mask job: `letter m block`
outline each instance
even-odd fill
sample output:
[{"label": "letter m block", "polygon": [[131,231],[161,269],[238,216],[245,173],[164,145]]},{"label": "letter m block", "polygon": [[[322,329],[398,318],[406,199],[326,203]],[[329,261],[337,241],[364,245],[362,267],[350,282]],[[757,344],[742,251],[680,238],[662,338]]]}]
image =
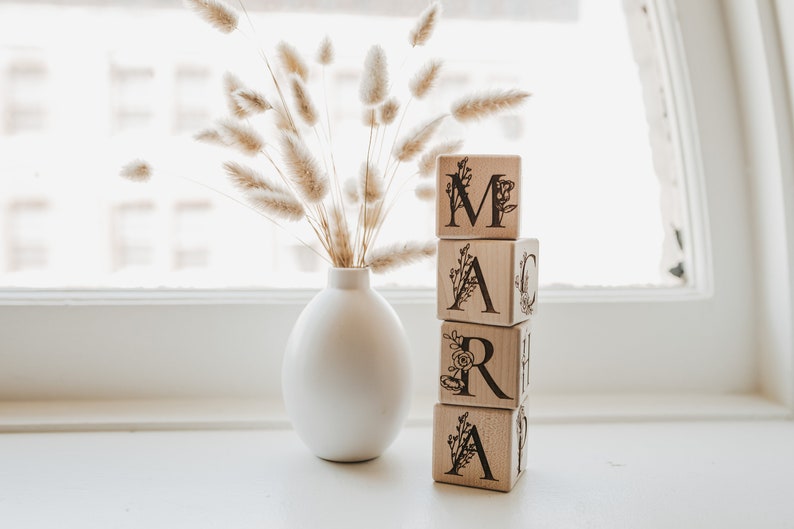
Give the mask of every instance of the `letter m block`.
[{"label": "letter m block", "polygon": [[440,239],[517,239],[519,234],[521,173],[521,160],[520,156],[474,155],[441,155],[437,160],[437,211],[436,234]]}]

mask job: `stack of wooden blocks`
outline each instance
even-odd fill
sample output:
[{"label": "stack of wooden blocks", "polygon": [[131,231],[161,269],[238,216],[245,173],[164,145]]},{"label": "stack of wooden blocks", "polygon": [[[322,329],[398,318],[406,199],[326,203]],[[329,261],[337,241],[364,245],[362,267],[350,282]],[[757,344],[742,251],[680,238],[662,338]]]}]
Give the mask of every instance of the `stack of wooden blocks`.
[{"label": "stack of wooden blocks", "polygon": [[440,240],[438,246],[438,318],[442,320],[439,388],[439,402],[434,408],[433,445],[433,479],[441,482],[510,492],[526,466],[527,420],[525,410],[528,395],[531,322],[537,296],[538,239],[519,239],[521,160],[519,156],[443,155],[437,161],[437,211],[436,234]]}]

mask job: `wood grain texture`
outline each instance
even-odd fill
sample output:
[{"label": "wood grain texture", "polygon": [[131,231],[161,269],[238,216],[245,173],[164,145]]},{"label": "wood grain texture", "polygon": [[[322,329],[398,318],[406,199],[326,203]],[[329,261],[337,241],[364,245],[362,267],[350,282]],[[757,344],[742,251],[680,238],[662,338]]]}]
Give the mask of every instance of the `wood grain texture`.
[{"label": "wood grain texture", "polygon": [[525,400],[529,387],[530,374],[531,322],[527,321],[512,327],[504,327],[456,322],[443,322],[441,330],[440,367],[439,376],[439,399],[440,403],[497,408],[516,409]]},{"label": "wood grain texture", "polygon": [[454,154],[439,156],[437,160],[437,176],[436,235],[443,239],[515,239],[519,238],[520,224],[521,157],[515,156]]},{"label": "wood grain texture", "polygon": [[531,318],[536,308],[538,278],[538,239],[520,239],[515,241],[497,240],[440,240],[438,247],[437,316],[439,320],[479,323],[490,325],[511,326]]},{"label": "wood grain texture", "polygon": [[507,492],[511,490],[526,468],[526,447],[527,423],[524,405],[515,410],[436,404],[434,411],[433,452],[433,480],[440,482]]}]

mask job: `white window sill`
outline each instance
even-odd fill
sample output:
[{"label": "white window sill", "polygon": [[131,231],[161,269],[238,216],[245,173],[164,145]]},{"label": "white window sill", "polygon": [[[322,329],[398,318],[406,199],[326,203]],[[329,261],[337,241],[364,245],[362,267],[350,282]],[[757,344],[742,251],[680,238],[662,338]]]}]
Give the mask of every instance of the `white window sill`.
[{"label": "white window sill", "polygon": [[431,428],[424,426],[407,427],[383,457],[364,464],[334,464],[312,457],[291,430],[241,430],[49,433],[23,433],[0,436],[0,518],[4,526],[31,529],[175,528],[368,528],[522,528],[531,527],[652,528],[693,527],[704,528],[788,527],[794,517],[794,450],[794,423],[782,420],[718,421],[534,424],[530,428],[528,471],[510,494],[433,483],[431,476]]},{"label": "white window sill", "polygon": [[[265,429],[289,429],[290,425],[282,403],[259,400],[223,399],[156,400],[0,401],[0,433],[43,432],[181,430]],[[688,394],[621,393],[617,394],[565,394],[561,395],[539,394],[530,396],[529,419],[536,424],[561,423],[732,420],[765,420],[791,418],[791,412],[788,408],[757,395],[732,394]],[[433,406],[437,399],[436,395],[422,395],[414,398],[406,426],[430,426]]]}]

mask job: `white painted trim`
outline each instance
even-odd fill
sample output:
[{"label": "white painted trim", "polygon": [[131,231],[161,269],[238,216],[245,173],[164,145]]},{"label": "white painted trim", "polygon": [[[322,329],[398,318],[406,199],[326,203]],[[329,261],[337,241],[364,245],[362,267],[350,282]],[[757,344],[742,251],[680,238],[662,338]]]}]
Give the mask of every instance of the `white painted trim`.
[{"label": "white painted trim", "polygon": [[[291,304],[304,305],[317,293],[318,289],[292,289],[288,290],[270,289],[62,289],[15,289],[0,291],[0,306],[75,306],[162,305],[213,305],[268,304],[272,305]],[[638,287],[634,288],[590,287],[555,287],[539,289],[543,303],[620,303],[682,301],[706,299],[712,294],[688,287]],[[381,292],[391,304],[412,303],[435,303],[436,293],[434,289],[408,288],[380,288]]]},{"label": "white painted trim", "polygon": [[[757,345],[761,388],[767,394],[790,405],[794,402],[794,329],[794,271],[791,266],[794,253],[794,141],[790,98],[794,97],[788,78],[794,66],[794,43],[788,38],[789,50],[784,50],[782,37],[794,30],[794,10],[782,3],[769,0],[744,1],[733,0],[724,3],[725,13],[731,37],[737,81],[740,90],[748,164],[748,181],[753,210],[754,247],[756,274],[756,309]],[[788,19],[777,19],[781,9],[789,14]],[[785,63],[785,51],[789,52],[789,63]]]},{"label": "white painted trim", "polygon": [[[249,429],[281,430],[290,428],[290,423],[281,402],[250,399],[159,399],[155,400],[75,401],[42,402],[36,401],[0,402],[0,433],[21,432],[126,431],[157,430],[216,430]],[[748,420],[768,420],[791,419],[791,413],[786,407],[756,395],[662,394],[579,394],[530,396],[529,417],[533,424],[675,421]],[[429,427],[432,423],[433,398],[415,399],[405,426]]]},{"label": "white painted trim", "polygon": [[702,149],[690,74],[690,66],[685,49],[679,21],[679,13],[674,0],[648,1],[649,17],[656,30],[653,35],[658,39],[657,49],[661,50],[661,59],[663,74],[669,84],[670,93],[665,93],[665,102],[671,110],[667,115],[671,123],[672,142],[679,166],[683,173],[681,181],[685,184],[682,199],[684,203],[683,213],[689,241],[685,243],[684,253],[687,262],[694,272],[690,278],[690,284],[703,295],[710,296],[714,290],[713,254],[710,234],[711,230],[707,193],[706,177],[701,153]]}]

